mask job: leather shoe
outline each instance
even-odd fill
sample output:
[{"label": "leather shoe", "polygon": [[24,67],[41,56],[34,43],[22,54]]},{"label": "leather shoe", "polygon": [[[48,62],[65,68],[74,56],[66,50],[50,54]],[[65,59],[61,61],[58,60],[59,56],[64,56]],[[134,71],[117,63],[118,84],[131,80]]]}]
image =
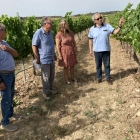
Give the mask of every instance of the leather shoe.
[{"label": "leather shoe", "polygon": [[101,83],[102,80],[101,79],[97,79],[97,83]]},{"label": "leather shoe", "polygon": [[108,80],[106,80],[109,85],[112,85],[113,84],[110,79]]}]

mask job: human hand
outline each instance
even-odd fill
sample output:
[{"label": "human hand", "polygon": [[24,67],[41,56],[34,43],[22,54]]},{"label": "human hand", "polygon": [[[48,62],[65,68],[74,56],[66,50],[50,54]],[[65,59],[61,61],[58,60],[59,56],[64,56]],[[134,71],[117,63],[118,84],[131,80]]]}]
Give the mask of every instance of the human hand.
[{"label": "human hand", "polygon": [[78,51],[76,49],[75,54],[76,52],[76,57],[78,55]]},{"label": "human hand", "polygon": [[93,56],[93,52],[91,50],[90,52],[90,56],[92,57]]},{"label": "human hand", "polygon": [[38,59],[40,58],[36,59],[36,63],[39,64],[40,64],[40,59]]},{"label": "human hand", "polygon": [[62,56],[59,56],[59,60],[62,60]]},{"label": "human hand", "polygon": [[1,46],[0,46],[3,51],[9,51],[11,49],[5,45],[1,44]]},{"label": "human hand", "polygon": [[2,82],[0,84],[0,88],[1,90],[5,90],[6,88],[5,84]]},{"label": "human hand", "polygon": [[119,26],[122,27],[125,20],[122,16],[119,22]]},{"label": "human hand", "polygon": [[57,61],[57,56],[55,54],[54,58],[55,56],[55,61]]}]

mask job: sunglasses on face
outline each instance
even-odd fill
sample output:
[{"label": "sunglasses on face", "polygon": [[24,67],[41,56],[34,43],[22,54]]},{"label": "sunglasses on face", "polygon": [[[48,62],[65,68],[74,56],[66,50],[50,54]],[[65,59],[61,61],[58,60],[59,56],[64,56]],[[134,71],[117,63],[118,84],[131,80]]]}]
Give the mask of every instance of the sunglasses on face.
[{"label": "sunglasses on face", "polygon": [[102,19],[102,17],[98,17],[100,18],[94,19],[97,20]]},{"label": "sunglasses on face", "polygon": [[3,31],[7,32],[6,29],[0,29],[1,31],[5,30]]}]

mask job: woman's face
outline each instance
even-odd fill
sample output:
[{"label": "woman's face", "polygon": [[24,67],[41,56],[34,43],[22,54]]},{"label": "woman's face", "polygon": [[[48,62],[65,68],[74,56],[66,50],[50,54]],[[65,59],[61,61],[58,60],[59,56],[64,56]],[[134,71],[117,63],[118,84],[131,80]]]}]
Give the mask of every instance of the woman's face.
[{"label": "woman's face", "polygon": [[69,30],[69,25],[66,21],[65,26],[66,31],[68,28]]}]

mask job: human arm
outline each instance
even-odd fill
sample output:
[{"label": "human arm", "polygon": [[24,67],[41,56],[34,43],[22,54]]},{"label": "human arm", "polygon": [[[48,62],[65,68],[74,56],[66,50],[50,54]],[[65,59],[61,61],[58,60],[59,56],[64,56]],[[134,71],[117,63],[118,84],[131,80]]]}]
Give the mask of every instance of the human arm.
[{"label": "human arm", "polygon": [[93,43],[93,39],[90,39],[89,37],[89,46],[90,56],[93,56],[93,50],[92,52]]},{"label": "human arm", "polygon": [[78,54],[77,47],[75,39],[74,40],[74,47],[76,52],[76,56]]},{"label": "human arm", "polygon": [[59,57],[60,60],[62,60],[62,57],[60,49],[60,39],[58,38],[56,38],[56,46]]},{"label": "human arm", "polygon": [[119,26],[117,30],[116,28],[113,33],[114,34],[118,34],[120,32],[121,28],[122,27],[125,20],[123,17],[122,17],[119,22]]},{"label": "human arm", "polygon": [[93,56],[93,50],[92,52],[93,46],[93,37],[94,39],[93,35],[93,31],[94,33],[93,28],[91,28],[88,35],[89,41],[89,48],[90,56]]},{"label": "human arm", "polygon": [[55,56],[55,61],[57,61],[57,57],[55,52],[54,58]]},{"label": "human arm", "polygon": [[35,45],[32,45],[32,49],[34,54],[36,58],[36,63],[39,64],[40,64],[40,59],[37,48]]},{"label": "human arm", "polygon": [[18,55],[17,51],[13,49],[6,45],[2,44],[0,45],[2,46],[0,46],[3,51],[7,51],[14,57],[18,57]]},{"label": "human arm", "polygon": [[6,88],[5,84],[2,82],[1,77],[0,79],[0,88],[1,90],[5,90]]},{"label": "human arm", "polygon": [[37,30],[33,36],[32,41],[32,49],[36,59],[36,63],[39,64],[40,64],[40,58],[37,47],[39,46],[40,42],[40,36],[39,38],[40,34],[39,30]]}]

